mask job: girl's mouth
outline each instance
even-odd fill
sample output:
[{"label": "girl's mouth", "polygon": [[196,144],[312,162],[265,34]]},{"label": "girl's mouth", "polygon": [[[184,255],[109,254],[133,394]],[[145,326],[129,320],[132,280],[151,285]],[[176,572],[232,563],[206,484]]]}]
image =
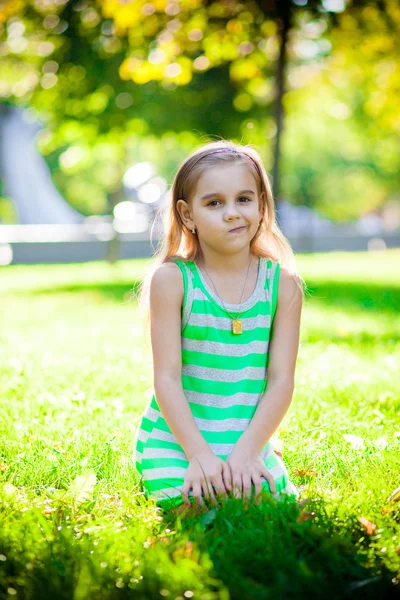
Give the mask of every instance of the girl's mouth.
[{"label": "girl's mouth", "polygon": [[245,230],[246,228],[245,226],[241,226],[243,227],[236,228],[229,231],[231,233],[238,233]]}]

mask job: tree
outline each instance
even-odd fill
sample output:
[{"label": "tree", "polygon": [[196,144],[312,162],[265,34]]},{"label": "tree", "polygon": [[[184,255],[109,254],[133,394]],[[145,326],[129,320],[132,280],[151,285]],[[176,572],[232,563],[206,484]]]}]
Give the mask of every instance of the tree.
[{"label": "tree", "polygon": [[[399,20],[394,0],[364,2],[353,0],[337,14],[328,8],[339,4],[323,0],[249,0],[241,2],[230,0],[167,0],[126,2],[85,0],[34,4],[21,0],[18,4],[8,3],[0,14],[10,41],[0,51],[3,55],[2,67],[3,95],[15,101],[31,104],[40,111],[51,130],[42,136],[41,145],[51,160],[58,161],[68,147],[82,139],[90,146],[100,139],[121,144],[128,134],[164,134],[194,130],[215,136],[240,137],[247,126],[252,126],[260,147],[262,138],[275,141],[273,156],[267,156],[267,165],[271,163],[275,197],[279,194],[279,172],[284,113],[293,98],[301,99],[305,110],[308,99],[286,76],[288,60],[292,74],[307,68],[316,71],[315,80],[330,93],[336,93],[335,84],[324,81],[322,73],[331,55],[355,68],[359,59],[358,48],[352,46],[354,38],[363,46],[370,40],[372,48],[376,48],[376,26],[382,27],[381,44],[387,48],[398,38]],[[285,182],[285,188],[312,205],[320,202],[307,186],[307,173],[300,173],[297,162],[292,161],[292,181],[301,181],[300,189]],[[298,51],[299,45],[318,48],[310,60]],[[365,65],[371,70],[380,60],[379,52],[373,51]],[[325,176],[313,166],[314,189]],[[366,121],[360,115],[357,134],[363,137],[361,124]],[[398,56],[393,52],[390,59],[398,70]],[[394,76],[388,87],[397,90]],[[347,25],[353,23],[349,38]],[[369,89],[356,91],[374,94]],[[302,197],[295,192],[305,190]],[[357,103],[356,93],[351,101]],[[107,184],[112,193],[112,182]],[[371,84],[364,78],[367,87]]]},{"label": "tree", "polygon": [[[123,125],[130,112],[140,113],[147,122],[151,119],[154,131],[161,132],[166,125],[176,131],[188,126],[181,112],[173,109],[180,104],[180,95],[176,90],[181,86],[192,86],[182,98],[197,109],[190,114],[191,126],[210,133],[225,136],[237,128],[237,115],[255,105],[252,116],[257,118],[261,108],[275,99],[274,115],[276,123],[274,162],[272,176],[276,197],[278,193],[278,171],[283,115],[282,99],[285,87],[286,46],[293,12],[305,9],[289,0],[264,0],[239,3],[231,0],[184,0],[177,2],[136,0],[132,2],[72,0],[65,2],[50,2],[32,5],[25,1],[18,4],[4,7],[0,19],[8,19],[12,37],[10,67],[26,75],[13,84],[13,95],[28,100],[47,114],[50,122],[62,118],[90,119],[100,129]],[[149,114],[147,99],[150,94],[157,94],[157,102],[152,106],[165,106],[168,119],[159,114]],[[307,9],[327,13],[321,1],[310,0]],[[228,63],[230,79],[221,80],[221,72]],[[272,82],[277,57],[276,93]],[[25,18],[24,22],[11,20],[16,14]],[[160,81],[157,91],[148,83]],[[216,109],[210,115],[210,99]],[[39,66],[44,73],[39,80]],[[103,78],[107,85],[97,85]],[[139,84],[133,89],[129,81]],[[31,52],[31,46],[36,47],[36,54]],[[272,47],[268,51],[268,42],[272,40]],[[279,49],[273,46],[278,41]]]}]

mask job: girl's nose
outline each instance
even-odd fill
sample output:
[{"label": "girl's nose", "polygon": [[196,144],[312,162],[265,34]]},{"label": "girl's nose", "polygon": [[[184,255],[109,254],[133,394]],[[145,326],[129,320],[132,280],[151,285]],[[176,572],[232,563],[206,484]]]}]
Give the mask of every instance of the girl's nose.
[{"label": "girl's nose", "polygon": [[225,213],[224,214],[224,218],[228,220],[231,220],[239,217],[240,216],[238,211],[236,207],[226,207]]}]

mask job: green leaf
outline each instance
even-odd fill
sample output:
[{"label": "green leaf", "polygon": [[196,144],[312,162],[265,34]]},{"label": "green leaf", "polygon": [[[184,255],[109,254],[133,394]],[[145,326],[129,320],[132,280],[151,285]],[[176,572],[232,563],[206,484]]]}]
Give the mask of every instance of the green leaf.
[{"label": "green leaf", "polygon": [[72,495],[76,505],[80,505],[85,502],[92,499],[93,497],[94,490],[97,480],[95,472],[91,471],[87,471],[81,475],[77,476],[71,485],[68,490],[68,494]]}]

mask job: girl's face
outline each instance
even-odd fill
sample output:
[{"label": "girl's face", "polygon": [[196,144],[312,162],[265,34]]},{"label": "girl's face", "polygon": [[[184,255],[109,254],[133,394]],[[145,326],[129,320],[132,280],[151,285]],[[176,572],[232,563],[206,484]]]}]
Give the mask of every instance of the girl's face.
[{"label": "girl's face", "polygon": [[200,243],[220,252],[238,251],[249,246],[258,229],[262,216],[260,208],[261,204],[255,179],[249,168],[244,164],[227,164],[210,167],[200,176],[195,192],[189,204],[182,200],[178,200],[178,208],[185,224],[191,229],[195,227]]}]

